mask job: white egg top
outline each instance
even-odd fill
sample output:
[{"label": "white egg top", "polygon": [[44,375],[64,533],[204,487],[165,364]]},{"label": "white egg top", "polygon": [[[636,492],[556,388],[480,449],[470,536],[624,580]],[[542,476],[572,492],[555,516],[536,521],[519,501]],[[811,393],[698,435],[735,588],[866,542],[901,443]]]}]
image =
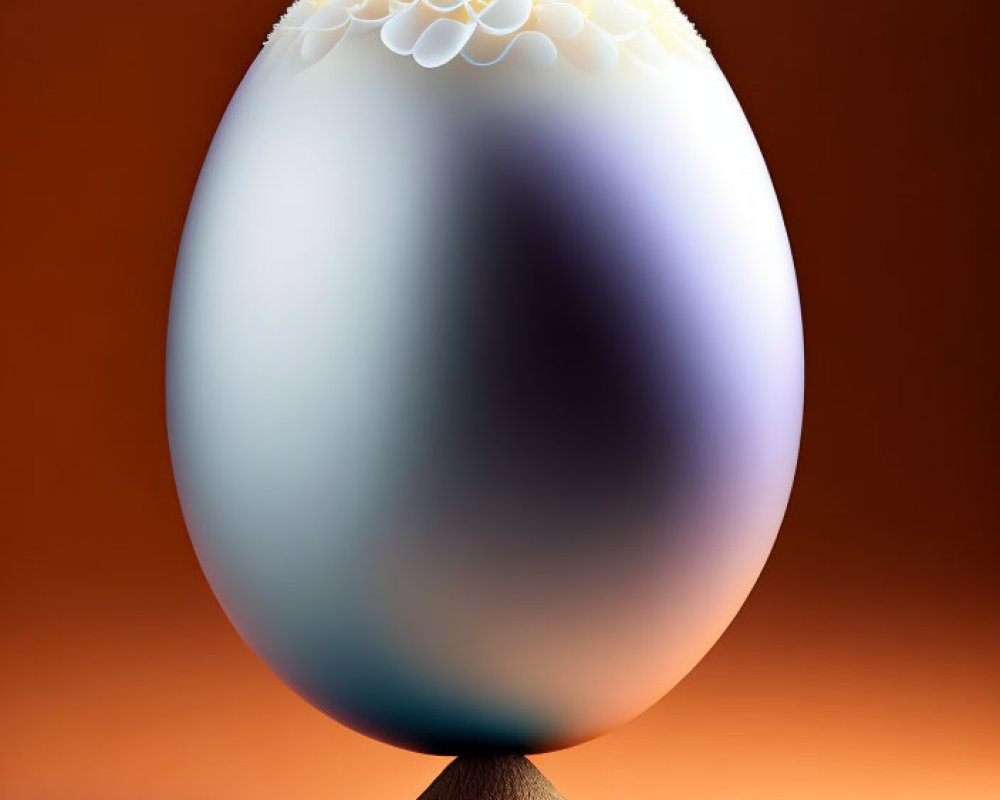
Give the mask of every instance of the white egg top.
[{"label": "white egg top", "polygon": [[296,0],[275,26],[266,46],[296,49],[305,63],[314,63],[329,54],[342,42],[359,35],[378,34],[386,48],[427,68],[441,67],[459,57],[474,65],[487,66],[503,63],[536,68],[550,67],[560,56],[582,70],[600,72],[625,63],[664,68],[675,58],[698,62],[711,61],[707,44],[673,0]]}]

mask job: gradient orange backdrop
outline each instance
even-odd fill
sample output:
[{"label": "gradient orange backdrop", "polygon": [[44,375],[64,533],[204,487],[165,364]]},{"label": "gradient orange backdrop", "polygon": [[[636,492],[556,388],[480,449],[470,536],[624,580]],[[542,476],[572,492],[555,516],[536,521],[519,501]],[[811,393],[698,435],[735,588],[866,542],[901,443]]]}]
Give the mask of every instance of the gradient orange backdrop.
[{"label": "gradient orange backdrop", "polygon": [[[1000,550],[996,501],[998,432],[993,288],[998,259],[996,37],[1000,16],[990,0],[878,0],[820,3],[797,0],[688,0],[684,5],[705,32],[750,118],[770,165],[796,253],[807,337],[807,411],[800,471],[784,529],[755,593],[720,644],[672,694],[631,725],[592,743],[536,760],[570,800],[842,798],[1000,798]],[[163,348],[173,261],[190,193],[216,122],[283,0],[174,0],[168,3],[4,2],[0,71],[3,110],[0,233],[2,351],[0,633],[0,798],[43,800],[330,800],[412,800],[446,761],[392,749],[347,731],[308,707],[275,679],[229,627],[202,577],[185,534],[170,474],[163,409]]]}]

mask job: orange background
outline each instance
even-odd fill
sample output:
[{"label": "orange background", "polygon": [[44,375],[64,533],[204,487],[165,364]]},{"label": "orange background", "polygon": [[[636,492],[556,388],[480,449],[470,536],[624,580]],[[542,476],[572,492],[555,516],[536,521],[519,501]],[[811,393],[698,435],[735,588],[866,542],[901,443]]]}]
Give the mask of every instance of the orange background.
[{"label": "orange background", "polygon": [[[997,388],[993,385],[998,164],[994,50],[999,18],[991,1],[851,0],[840,2],[688,0],[685,7],[705,32],[746,109],[771,166],[797,258],[807,334],[807,411],[800,471],[785,526],[757,589],[721,643],[671,695],[638,720],[601,740],[536,760],[570,800],[629,798],[996,798],[1000,796],[1000,551],[997,534]],[[63,800],[412,799],[446,762],[367,741],[321,716],[279,683],[230,629],[199,571],[173,493],[164,426],[163,351],[172,267],[186,206],[216,122],[284,0],[174,0],[164,3],[5,2],[0,63],[3,114],[0,325],[2,329],[0,667],[0,797]]]}]

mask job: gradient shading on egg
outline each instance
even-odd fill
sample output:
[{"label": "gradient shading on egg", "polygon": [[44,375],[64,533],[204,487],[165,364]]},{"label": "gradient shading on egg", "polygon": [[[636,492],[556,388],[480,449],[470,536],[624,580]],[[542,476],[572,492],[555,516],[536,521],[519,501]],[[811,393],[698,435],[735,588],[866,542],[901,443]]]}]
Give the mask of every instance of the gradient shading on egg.
[{"label": "gradient shading on egg", "polygon": [[358,4],[298,2],[281,21],[234,97],[207,157],[184,231],[171,305],[167,375],[169,440],[184,516],[206,576],[238,631],[286,683],[336,720],[378,739],[426,752],[543,751],[595,737],[648,708],[692,668],[732,620],[762,569],[784,513],[797,456],[802,400],[801,326],[793,268],[781,216],[759,149],[729,86],[694,29],[669,0],[594,0],[590,3],[470,0],[449,6],[364,0]]}]

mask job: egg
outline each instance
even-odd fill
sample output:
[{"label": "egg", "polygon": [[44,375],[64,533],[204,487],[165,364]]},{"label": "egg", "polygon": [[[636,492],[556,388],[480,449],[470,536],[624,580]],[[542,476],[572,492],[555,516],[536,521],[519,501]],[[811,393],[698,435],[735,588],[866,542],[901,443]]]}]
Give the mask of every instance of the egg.
[{"label": "egg", "polygon": [[655,703],[699,661],[738,612],[765,563],[786,508],[796,463],[802,410],[803,352],[797,288],[783,220],[761,153],[736,99],[702,39],[671,0],[335,0],[299,1],[281,19],[231,101],[206,158],[185,226],[173,286],[167,348],[167,403],[170,449],[184,517],[204,573],[235,628],[285,683],[332,718],[375,739],[428,753],[541,752],[583,742],[623,723]]}]

